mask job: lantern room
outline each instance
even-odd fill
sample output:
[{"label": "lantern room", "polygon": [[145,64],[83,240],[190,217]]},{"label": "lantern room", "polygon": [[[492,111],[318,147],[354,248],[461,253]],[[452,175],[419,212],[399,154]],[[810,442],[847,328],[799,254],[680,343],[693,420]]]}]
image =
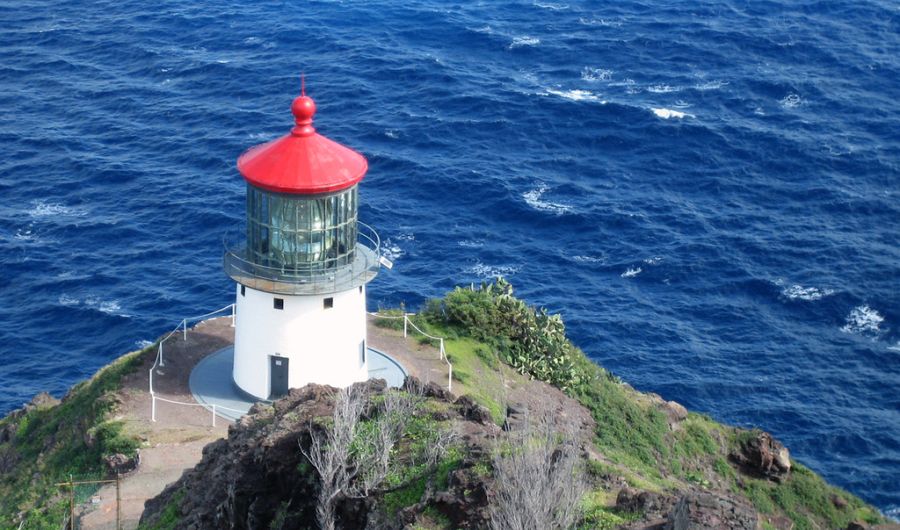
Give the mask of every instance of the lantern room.
[{"label": "lantern room", "polygon": [[319,134],[312,125],[317,106],[305,93],[293,100],[294,127],[283,137],[251,148],[238,158],[237,167],[246,182],[246,229],[244,242],[225,249],[224,270],[237,283],[236,320],[233,379],[238,388],[256,398],[276,398],[289,390],[312,382],[342,387],[368,378],[366,353],[365,286],[379,271],[379,239],[374,230],[358,221],[359,184],[368,169],[366,159],[360,154]]}]

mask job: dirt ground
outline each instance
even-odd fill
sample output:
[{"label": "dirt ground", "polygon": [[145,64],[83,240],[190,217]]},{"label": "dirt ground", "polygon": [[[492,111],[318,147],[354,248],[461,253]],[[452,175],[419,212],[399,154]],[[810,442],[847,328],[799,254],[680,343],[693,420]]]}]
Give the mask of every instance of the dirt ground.
[{"label": "dirt ground", "polygon": [[[208,355],[234,343],[234,333],[230,315],[201,322],[187,331],[186,340],[181,332],[176,333],[163,343],[163,365],[153,371],[154,392],[158,397],[190,405],[173,404],[157,400],[156,421],[151,421],[151,401],[149,391],[150,369],[156,357],[148,354],[139,370],[124,379],[116,419],[124,422],[128,431],[144,440],[139,468],[121,480],[121,511],[124,529],[136,528],[146,500],[156,496],[170,483],[178,479],[185,470],[194,467],[201,459],[203,446],[226,435],[230,422],[219,417],[213,428],[211,413],[195,402],[189,388],[189,375],[194,366]],[[413,337],[404,338],[401,331],[374,326],[374,317],[368,316],[368,342],[370,346],[394,357],[413,375],[425,381],[432,381],[446,387],[448,374],[446,362],[441,361],[438,349],[426,344],[421,344]],[[102,487],[95,496],[100,502],[92,505],[80,518],[82,528],[89,530],[108,530],[116,528],[116,493],[114,485]]]}]

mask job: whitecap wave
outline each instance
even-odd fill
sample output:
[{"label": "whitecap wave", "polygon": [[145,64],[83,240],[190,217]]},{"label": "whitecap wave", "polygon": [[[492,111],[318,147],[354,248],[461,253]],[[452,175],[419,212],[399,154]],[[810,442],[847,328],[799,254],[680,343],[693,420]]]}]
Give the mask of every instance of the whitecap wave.
[{"label": "whitecap wave", "polygon": [[631,278],[635,277],[641,273],[643,268],[639,267],[635,267],[637,268],[629,268],[624,272],[620,275],[620,277],[625,278]]},{"label": "whitecap wave", "polygon": [[137,349],[142,350],[154,344],[153,342],[145,339],[140,339],[142,340],[138,340],[134,343]]},{"label": "whitecap wave", "polygon": [[522,197],[529,206],[536,210],[552,213],[558,215],[566,213],[572,210],[571,206],[566,204],[547,201],[542,199],[543,195],[548,191],[548,187],[542,184],[540,187],[523,193]]},{"label": "whitecap wave", "polygon": [[606,101],[599,96],[590,91],[577,89],[569,90],[560,90],[551,88],[547,88],[544,95],[552,95],[573,101],[592,101],[599,102],[606,105]]},{"label": "whitecap wave", "polygon": [[659,264],[662,262],[663,258],[660,256],[652,256],[654,257],[647,258],[643,260],[643,263],[654,266]]},{"label": "whitecap wave", "polygon": [[651,108],[650,110],[658,117],[664,119],[668,119],[673,118],[682,119],[687,117],[692,118],[696,117],[694,115],[683,112],[665,108]]},{"label": "whitecap wave", "polygon": [[647,91],[653,93],[661,94],[677,92],[682,91],[681,87],[673,86],[665,84],[657,84],[659,85],[654,85],[647,88]]},{"label": "whitecap wave", "polygon": [[382,255],[390,261],[395,262],[405,254],[405,252],[389,238],[381,242],[381,247]]},{"label": "whitecap wave", "polygon": [[881,333],[880,325],[884,322],[884,317],[869,306],[864,304],[853,309],[847,317],[845,324],[840,330],[846,333],[869,335]]},{"label": "whitecap wave", "polygon": [[395,129],[389,129],[384,132],[385,136],[392,139],[398,139],[400,135],[399,136],[399,131]]},{"label": "whitecap wave", "polygon": [[59,304],[66,307],[72,307],[80,305],[80,300],[65,294],[61,294],[58,299]]},{"label": "whitecap wave", "polygon": [[593,17],[589,18],[585,17],[580,17],[578,22],[584,25],[595,26],[616,27],[620,27],[623,23],[620,21]]},{"label": "whitecap wave", "polygon": [[576,256],[572,256],[571,260],[581,263],[602,263],[606,262],[606,258],[603,256],[578,255],[577,255]]},{"label": "whitecap wave", "polygon": [[702,91],[717,90],[729,84],[727,81],[714,80],[700,83],[694,85],[694,89]]},{"label": "whitecap wave", "polygon": [[83,208],[67,206],[59,203],[50,203],[40,200],[36,201],[32,201],[32,208],[26,213],[33,218],[58,217],[82,217],[87,215],[88,211]]},{"label": "whitecap wave", "polygon": [[483,279],[489,279],[508,276],[518,272],[518,268],[514,266],[504,266],[488,265],[478,261],[476,264],[469,268],[468,272],[477,276]]},{"label": "whitecap wave", "polygon": [[493,34],[494,32],[492,27],[488,25],[486,25],[481,27],[475,28],[467,28],[474,32],[484,34]]},{"label": "whitecap wave", "polygon": [[780,102],[780,105],[784,108],[794,108],[800,106],[803,102],[802,98],[798,94],[790,93],[783,98]]},{"label": "whitecap wave", "polygon": [[581,74],[581,80],[592,82],[604,81],[608,81],[612,79],[613,71],[608,69],[589,67],[583,67]]},{"label": "whitecap wave", "polygon": [[457,242],[458,246],[465,248],[480,248],[484,246],[484,240],[461,240]]},{"label": "whitecap wave", "polygon": [[532,4],[535,6],[543,9],[554,10],[554,11],[559,10],[564,10],[569,8],[569,4],[559,4],[547,2],[542,2],[536,1]]},{"label": "whitecap wave", "polygon": [[512,41],[508,47],[508,49],[514,49],[522,47],[531,47],[539,45],[541,42],[539,38],[528,36],[517,36],[512,39]]},{"label": "whitecap wave", "polygon": [[787,298],[793,300],[815,301],[831,295],[835,292],[830,289],[819,289],[815,287],[804,287],[798,284],[794,284],[784,288],[781,294]]}]

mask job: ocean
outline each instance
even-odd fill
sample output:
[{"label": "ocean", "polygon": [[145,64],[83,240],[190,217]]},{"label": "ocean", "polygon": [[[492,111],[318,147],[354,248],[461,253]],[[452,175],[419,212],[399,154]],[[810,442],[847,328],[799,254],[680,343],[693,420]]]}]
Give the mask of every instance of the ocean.
[{"label": "ocean", "polygon": [[114,358],[168,331],[182,318],[228,305],[235,291],[221,269],[222,239],[241,233],[245,188],[234,161],[246,148],[286,133],[292,124],[289,108],[304,72],[308,94],[317,99],[317,130],[366,154],[371,168],[361,187],[361,219],[378,230],[394,267],[370,283],[370,310],[404,303],[412,309],[454,287],[504,276],[524,299],[563,314],[571,337],[592,358],[641,390],[656,392],[724,422],[770,430],[789,447],[796,459],[896,517],[900,512],[900,59],[900,10],[895,2],[875,0],[692,0],[421,2],[350,1],[272,2],[22,1],[0,5],[0,390],[0,414],[14,409],[44,389],[58,395]]}]

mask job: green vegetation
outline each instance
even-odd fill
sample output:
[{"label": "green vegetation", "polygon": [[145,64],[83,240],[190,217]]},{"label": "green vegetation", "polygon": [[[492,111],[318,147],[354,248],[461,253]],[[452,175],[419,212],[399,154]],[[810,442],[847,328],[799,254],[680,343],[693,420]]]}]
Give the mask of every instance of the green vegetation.
[{"label": "green vegetation", "polygon": [[630,513],[617,510],[613,507],[609,506],[610,500],[605,491],[594,491],[585,496],[582,502],[582,507],[584,514],[583,518],[578,528],[584,530],[610,530],[633,521],[640,519],[641,513]]},{"label": "green vegetation", "polygon": [[138,441],[124,433],[122,423],[106,420],[116,405],[112,393],[118,389],[123,376],[133,371],[140,364],[143,354],[151,348],[125,355],[101,370],[92,379],[75,385],[60,405],[34,408],[18,418],[9,416],[0,421],[0,432],[10,424],[16,424],[15,436],[0,446],[0,527],[17,527],[12,518],[22,511],[27,514],[24,528],[58,528],[64,517],[65,506],[61,491],[55,484],[67,480],[70,475],[81,479],[101,477],[104,472],[103,457],[115,453],[134,454],[139,445]]},{"label": "green vegetation", "polygon": [[[174,494],[161,512],[159,517],[153,525],[143,525],[139,526],[139,530],[170,530],[174,528],[180,520],[179,507],[185,494],[183,490],[180,490]],[[273,528],[281,528],[278,526],[273,526]]]},{"label": "green vegetation", "polygon": [[[780,510],[792,520],[798,530],[821,527],[820,521],[825,521],[829,528],[844,528],[852,521],[859,520],[874,524],[883,521],[879,513],[854,496],[827,484],[823,479],[807,468],[794,462],[791,474],[784,482],[776,483],[758,479],[746,478],[742,480],[744,484],[743,491],[760,513],[769,514]],[[847,507],[840,510],[832,499],[839,498],[846,502]]]},{"label": "green vegetation", "polygon": [[[457,393],[466,393],[489,410],[499,424],[505,409],[503,396],[491,394],[490,389],[499,388],[510,367],[518,374],[547,382],[561,389],[588,409],[596,422],[595,445],[616,466],[593,462],[591,472],[622,476],[632,486],[655,491],[680,489],[686,481],[710,488],[712,478],[721,477],[722,483],[749,498],[761,513],[785,513],[801,529],[824,523],[831,527],[843,527],[851,520],[882,521],[877,512],[855,497],[828,485],[818,476],[799,465],[785,482],[780,484],[748,478],[738,481],[736,472],[726,461],[729,452],[759,433],[724,426],[705,416],[692,413],[673,430],[660,406],[647,396],[636,391],[590,360],[566,338],[564,325],[559,315],[552,315],[542,308],[536,309],[515,298],[510,284],[499,278],[495,283],[468,288],[457,288],[440,300],[431,300],[414,322],[430,334],[447,337],[445,346],[459,375]],[[605,506],[586,506],[585,527],[604,528],[627,522],[627,518]],[[833,497],[840,497],[848,503],[846,508],[836,508]]]}]

